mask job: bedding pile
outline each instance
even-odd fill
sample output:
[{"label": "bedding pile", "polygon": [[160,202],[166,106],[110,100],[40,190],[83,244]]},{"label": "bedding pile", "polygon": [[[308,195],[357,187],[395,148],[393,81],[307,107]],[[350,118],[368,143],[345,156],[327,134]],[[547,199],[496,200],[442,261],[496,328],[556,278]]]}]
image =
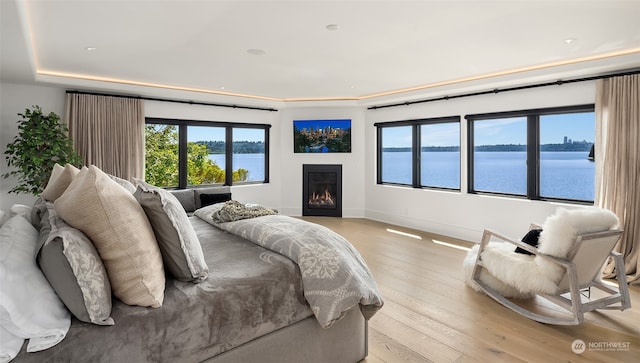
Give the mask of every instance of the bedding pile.
[{"label": "bedding pile", "polygon": [[199,209],[189,218],[180,201],[170,192],[138,180],[133,183],[105,173],[93,165],[79,169],[69,165],[56,165],[45,189],[33,207],[14,206],[10,214],[0,213],[0,362],[83,361],[117,360],[143,362],[203,361],[251,341],[314,316],[321,327],[328,328],[357,306],[367,320],[384,304],[375,282],[363,259],[348,241],[325,227],[277,214],[273,209],[231,201]]},{"label": "bedding pile", "polygon": [[226,205],[233,205],[233,201],[201,208],[194,215],[219,228],[251,241],[260,246],[288,257],[299,266],[302,276],[305,297],[321,326],[327,328],[340,319],[348,311],[359,304],[364,317],[368,319],[383,306],[383,301],[368,267],[360,255],[345,238],[325,227],[287,216],[271,214],[254,218],[219,223],[215,217]]},{"label": "bedding pile", "polygon": [[272,209],[257,205],[246,205],[234,200],[230,200],[225,203],[211,215],[211,220],[216,223],[230,222],[245,219],[255,218],[257,217],[278,214]]},{"label": "bedding pile", "polygon": [[162,308],[152,308],[128,305],[115,298],[110,315],[116,323],[111,326],[99,326],[73,319],[66,337],[56,345],[42,352],[26,353],[25,344],[13,363],[72,362],[107,362],[191,363],[202,362],[270,333],[314,316],[304,299],[299,272],[294,263],[286,258],[212,226],[196,217],[190,217],[189,221],[198,235],[210,273],[207,279],[197,284],[171,278],[167,279]]}]

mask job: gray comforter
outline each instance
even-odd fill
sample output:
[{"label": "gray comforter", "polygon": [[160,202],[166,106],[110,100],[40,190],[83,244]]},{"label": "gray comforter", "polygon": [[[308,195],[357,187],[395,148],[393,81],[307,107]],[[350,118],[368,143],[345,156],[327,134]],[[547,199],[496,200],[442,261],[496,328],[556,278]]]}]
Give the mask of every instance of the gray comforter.
[{"label": "gray comforter", "polygon": [[209,269],[209,279],[199,284],[181,282],[168,278],[163,306],[156,309],[127,305],[114,298],[112,316],[115,321],[115,326],[100,326],[81,322],[74,318],[66,338],[59,344],[42,352],[26,353],[25,346],[14,362],[198,362],[313,315],[304,299],[299,271],[294,263],[285,257],[255,245],[243,239],[213,227],[196,217],[190,217],[191,221],[199,237]]},{"label": "gray comforter", "polygon": [[232,222],[217,223],[219,212],[224,205],[217,204],[196,210],[195,215],[211,224],[289,258],[297,264],[301,272],[305,297],[318,321],[322,327],[327,328],[340,319],[348,311],[359,304],[364,317],[368,319],[383,305],[383,301],[368,267],[360,255],[350,243],[341,236],[325,227],[302,220],[280,215],[267,215],[246,219],[228,218]]}]

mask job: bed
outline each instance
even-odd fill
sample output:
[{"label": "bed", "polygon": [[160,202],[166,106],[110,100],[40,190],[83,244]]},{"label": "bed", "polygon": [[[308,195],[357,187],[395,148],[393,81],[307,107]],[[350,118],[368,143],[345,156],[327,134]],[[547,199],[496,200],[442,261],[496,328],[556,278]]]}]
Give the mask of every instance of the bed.
[{"label": "bed", "polygon": [[[320,319],[322,309],[309,302],[310,293],[298,264],[291,259],[260,244],[217,227],[196,214],[186,218],[197,235],[208,270],[208,276],[198,283],[176,280],[167,272],[162,307],[154,308],[126,304],[114,297],[109,317],[115,321],[113,325],[96,325],[73,317],[66,336],[59,343],[45,350],[27,353],[27,343],[11,362],[99,362],[103,361],[158,362],[357,362],[367,357],[367,320],[383,305],[374,282],[369,291],[346,305],[340,306],[341,301],[330,302],[332,317]],[[295,224],[299,223],[322,232],[323,227],[291,217],[273,216],[282,222],[288,219]],[[203,208],[207,215],[214,211]],[[258,221],[267,217],[252,218]]]}]

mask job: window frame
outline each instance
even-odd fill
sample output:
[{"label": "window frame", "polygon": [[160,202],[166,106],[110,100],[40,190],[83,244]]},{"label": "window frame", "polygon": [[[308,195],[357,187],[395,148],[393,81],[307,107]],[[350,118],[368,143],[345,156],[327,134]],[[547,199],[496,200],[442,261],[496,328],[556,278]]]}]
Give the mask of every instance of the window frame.
[{"label": "window frame", "polygon": [[[234,185],[265,184],[269,182],[269,149],[270,129],[272,125],[268,124],[260,124],[236,122],[205,121],[150,117],[145,117],[145,125],[169,125],[178,127],[178,186],[174,187],[166,187],[180,189],[219,185],[229,186]],[[188,169],[187,171],[188,155],[187,145],[188,143],[187,128],[190,126],[225,128],[225,182],[222,184],[207,184],[189,185],[187,181]],[[260,181],[237,182],[233,184],[233,129],[240,128],[263,129],[265,134],[264,147],[264,180]]]},{"label": "window frame", "polygon": [[[540,116],[579,113],[595,112],[595,104],[583,104],[579,105],[500,112],[464,115],[467,122],[467,193],[472,194],[505,196],[533,200],[567,202],[579,204],[592,204],[594,200],[583,200],[555,197],[540,196]],[[487,191],[474,190],[474,154],[475,150],[474,139],[474,131],[473,122],[478,121],[505,118],[514,118],[517,117],[526,117],[527,121],[526,152],[526,166],[527,177],[526,194],[517,194]]]},{"label": "window frame", "polygon": [[[406,186],[418,189],[429,189],[453,191],[461,191],[461,180],[459,180],[459,187],[455,188],[431,186],[422,185],[421,176],[421,151],[422,147],[420,127],[423,125],[429,125],[447,123],[457,123],[461,126],[461,116],[446,116],[444,117],[429,118],[395,121],[391,121],[374,123],[376,130],[376,183],[380,185],[391,185]],[[383,144],[382,146],[383,137],[382,133],[384,128],[397,127],[403,126],[411,126],[412,139],[411,146],[411,157],[412,173],[411,184],[383,181],[382,169]],[[460,156],[458,166],[461,173],[462,163],[462,154],[460,149]],[[459,126],[459,137],[461,140],[461,129]],[[462,174],[460,173],[460,179]]]}]

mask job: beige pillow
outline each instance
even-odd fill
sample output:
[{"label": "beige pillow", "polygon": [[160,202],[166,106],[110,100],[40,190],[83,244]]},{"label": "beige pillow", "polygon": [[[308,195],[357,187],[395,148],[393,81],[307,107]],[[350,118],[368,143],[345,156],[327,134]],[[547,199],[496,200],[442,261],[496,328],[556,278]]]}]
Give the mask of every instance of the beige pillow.
[{"label": "beige pillow", "polygon": [[47,185],[41,194],[42,198],[48,201],[54,201],[63,194],[74,178],[78,174],[79,170],[71,164],[67,164],[63,167],[58,164],[55,164],[48,182]]},{"label": "beige pillow", "polygon": [[92,240],[106,268],[114,295],[127,304],[144,306],[161,307],[164,298],[165,278],[162,259],[153,231],[144,211],[133,196],[98,168],[92,165],[89,169],[81,171],[63,194],[54,203],[56,212],[67,223],[83,232]]}]

